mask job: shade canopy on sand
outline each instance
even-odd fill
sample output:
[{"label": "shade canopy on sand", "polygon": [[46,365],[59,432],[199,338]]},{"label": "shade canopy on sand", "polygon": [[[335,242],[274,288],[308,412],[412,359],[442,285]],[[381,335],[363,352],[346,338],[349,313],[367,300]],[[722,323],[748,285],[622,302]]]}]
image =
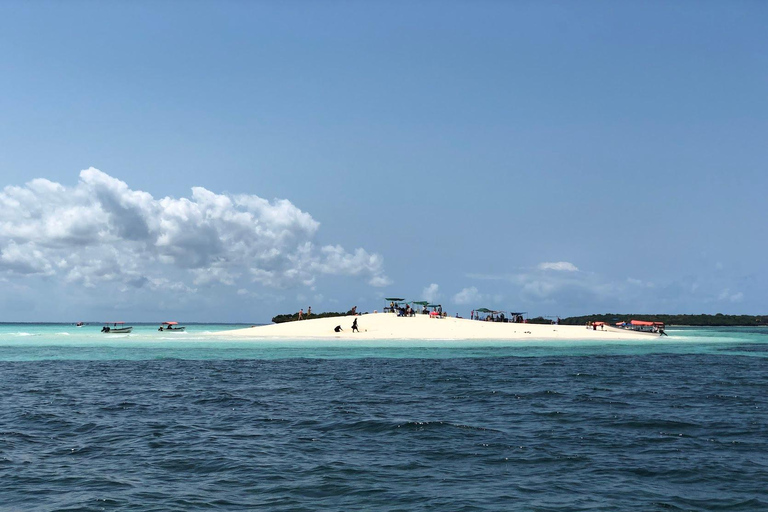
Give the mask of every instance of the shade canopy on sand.
[{"label": "shade canopy on sand", "polygon": [[475,310],[476,312],[489,313],[494,313],[496,312],[487,308],[480,308]]},{"label": "shade canopy on sand", "polygon": [[415,304],[423,306],[426,306],[430,303],[427,301],[412,301],[412,304]]},{"label": "shade canopy on sand", "polygon": [[395,302],[400,302],[406,300],[402,298],[385,298],[386,301]]}]

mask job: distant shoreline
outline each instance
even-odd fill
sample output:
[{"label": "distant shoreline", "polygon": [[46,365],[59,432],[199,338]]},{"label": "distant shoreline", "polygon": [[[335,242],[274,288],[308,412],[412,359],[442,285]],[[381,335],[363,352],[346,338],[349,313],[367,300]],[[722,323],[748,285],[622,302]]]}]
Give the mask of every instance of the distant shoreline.
[{"label": "distant shoreline", "polygon": [[667,327],[674,326],[707,327],[755,327],[768,326],[768,315],[757,315],[691,314],[629,314],[607,313],[562,318],[560,323],[567,325],[583,325],[588,322],[604,322],[609,325],[633,319],[638,320],[663,322]]}]

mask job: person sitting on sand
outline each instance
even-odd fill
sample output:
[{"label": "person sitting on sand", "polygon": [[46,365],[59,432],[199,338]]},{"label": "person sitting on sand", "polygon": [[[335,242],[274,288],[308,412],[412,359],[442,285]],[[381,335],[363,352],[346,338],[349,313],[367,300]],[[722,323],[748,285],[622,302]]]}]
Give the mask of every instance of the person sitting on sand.
[{"label": "person sitting on sand", "polygon": [[337,325],[334,329],[335,333],[336,331],[337,333],[342,331],[342,329],[340,325]]},{"label": "person sitting on sand", "polygon": [[359,332],[357,318],[355,318],[352,325],[352,332]]}]

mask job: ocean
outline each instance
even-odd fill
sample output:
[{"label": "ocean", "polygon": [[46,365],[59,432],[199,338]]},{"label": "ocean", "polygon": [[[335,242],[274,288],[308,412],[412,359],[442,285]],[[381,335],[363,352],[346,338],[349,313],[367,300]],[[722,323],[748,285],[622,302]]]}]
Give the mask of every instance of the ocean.
[{"label": "ocean", "polygon": [[104,335],[98,325],[0,324],[0,511],[370,510],[375,511],[463,511],[768,510],[768,328],[669,329],[669,337],[636,342],[371,341],[317,340],[230,340],[213,338],[207,333],[244,326],[190,325],[186,333],[159,333],[156,325],[138,325],[131,335]]}]

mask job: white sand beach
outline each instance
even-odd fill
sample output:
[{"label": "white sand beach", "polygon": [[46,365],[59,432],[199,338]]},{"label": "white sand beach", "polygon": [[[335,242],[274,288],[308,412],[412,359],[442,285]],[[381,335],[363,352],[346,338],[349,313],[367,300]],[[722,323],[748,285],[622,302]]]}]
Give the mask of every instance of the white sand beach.
[{"label": "white sand beach", "polygon": [[[213,334],[228,337],[301,339],[308,338],[364,339],[369,340],[386,339],[407,340],[411,339],[424,340],[443,340],[447,339],[470,340],[523,340],[527,339],[548,340],[562,339],[575,340],[630,340],[659,338],[657,334],[644,333],[607,327],[603,330],[588,329],[584,326],[550,325],[540,325],[524,323],[511,323],[489,322],[449,317],[443,318],[431,318],[427,315],[419,314],[413,317],[399,317],[392,313],[375,313],[361,315],[314,319],[275,324],[218,332]],[[355,318],[358,322],[359,332],[352,332],[352,325]],[[334,332],[335,326],[341,326],[342,332]]]}]

